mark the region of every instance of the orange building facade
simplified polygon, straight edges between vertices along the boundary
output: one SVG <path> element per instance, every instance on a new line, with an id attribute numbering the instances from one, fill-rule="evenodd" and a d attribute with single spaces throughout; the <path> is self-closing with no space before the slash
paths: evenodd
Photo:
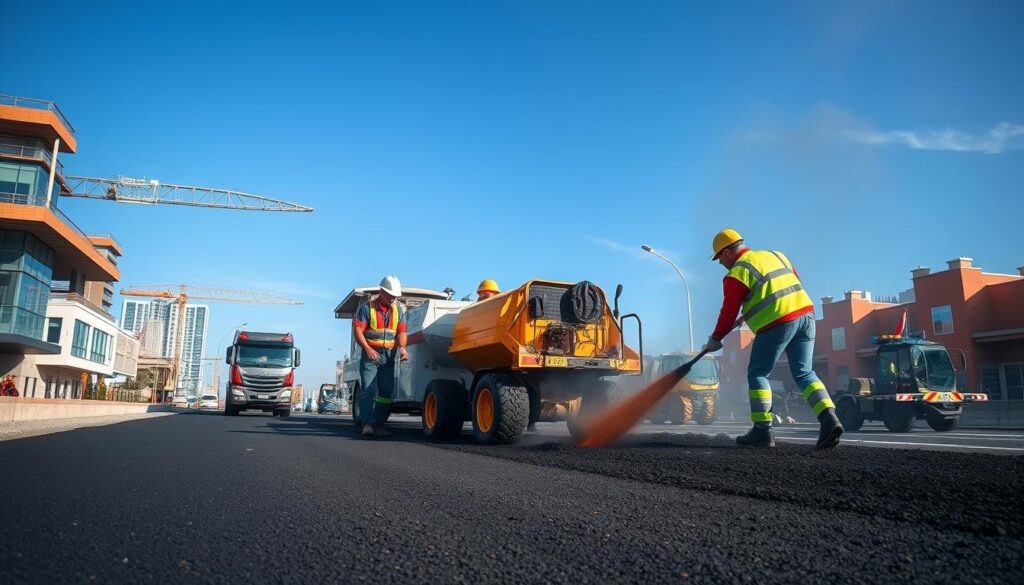
<path id="1" fill-rule="evenodd" d="M 1019 268 L 1017 275 L 986 273 L 969 258 L 948 260 L 946 270 L 933 273 L 927 267 L 912 270 L 912 288 L 900 294 L 897 302 L 874 302 L 869 294 L 854 290 L 846 292 L 843 299 L 822 298 L 812 367 L 831 389 L 845 387 L 850 378 L 870 378 L 874 376 L 876 346 L 871 344 L 871 337 L 893 332 L 906 313 L 909 333 L 946 346 L 958 372 L 958 384 L 965 390 L 986 392 L 994 400 L 1024 400 L 1024 267 Z M 723 385 L 746 390 L 746 368 L 753 336 L 747 329 L 726 338 L 723 350 Z M 788 371 L 788 364 L 783 357 L 770 378 L 791 391 L 793 383 Z"/>

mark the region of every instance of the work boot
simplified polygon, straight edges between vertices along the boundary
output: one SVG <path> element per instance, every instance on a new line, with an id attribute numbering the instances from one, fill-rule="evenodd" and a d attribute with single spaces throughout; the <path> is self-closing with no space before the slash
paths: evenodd
<path id="1" fill-rule="evenodd" d="M 390 433 L 385 429 L 384 425 L 377 425 L 372 427 L 371 433 L 374 438 L 384 438 L 390 436 Z M 365 429 L 364 432 L 365 435 Z"/>
<path id="2" fill-rule="evenodd" d="M 374 437 L 374 430 L 371 424 L 368 423 L 363 425 L 361 435 L 365 437 Z"/>
<path id="3" fill-rule="evenodd" d="M 834 408 L 828 408 L 819 415 L 820 426 L 819 437 L 815 450 L 834 448 L 839 444 L 839 439 L 844 430 L 836 414 Z"/>
<path id="4" fill-rule="evenodd" d="M 761 427 L 755 426 L 744 435 L 736 437 L 736 443 L 740 446 L 767 448 L 775 448 L 775 443 L 773 433 L 771 427 Z"/>
<path id="5" fill-rule="evenodd" d="M 535 423 L 531 422 L 529 424 L 528 422 L 527 432 L 536 432 L 536 427 Z"/>

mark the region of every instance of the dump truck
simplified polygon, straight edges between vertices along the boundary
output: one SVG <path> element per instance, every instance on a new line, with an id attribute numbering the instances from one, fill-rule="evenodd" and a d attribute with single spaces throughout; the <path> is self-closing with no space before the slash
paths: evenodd
<path id="1" fill-rule="evenodd" d="M 858 431 L 866 420 L 881 420 L 889 431 L 902 433 L 911 431 L 917 420 L 924 419 L 933 430 L 940 432 L 956 429 L 964 403 L 987 400 L 987 394 L 962 392 L 956 388 L 956 374 L 947 349 L 942 345 L 921 339 L 892 335 L 871 338 L 877 347 L 874 378 L 851 378 L 848 387 L 837 392 L 835 399 L 837 414 L 847 431 Z"/>
<path id="2" fill-rule="evenodd" d="M 703 425 L 711 424 L 716 418 L 715 406 L 719 388 L 719 368 L 717 359 L 713 356 L 706 355 L 694 365 L 686 376 L 659 404 L 646 418 L 654 424 L 670 423 L 680 425 L 694 421 Z M 653 358 L 647 369 L 651 381 L 666 374 L 692 359 L 697 353 L 678 352 L 665 354 Z"/>
<path id="3" fill-rule="evenodd" d="M 450 293 L 404 287 L 400 302 L 406 306 L 409 360 L 398 364 L 398 383 L 392 398 L 392 412 L 420 414 L 425 435 L 437 439 L 459 435 L 466 420 L 472 422 L 474 438 L 482 444 L 511 442 L 533 422 L 540 419 L 543 403 L 578 401 L 579 407 L 567 423 L 574 436 L 581 431 L 580 421 L 606 407 L 612 383 L 607 377 L 642 372 L 642 323 L 636 314 L 620 315 L 617 304 L 623 288 L 619 285 L 611 308 L 602 289 L 590 282 L 569 283 L 545 280 L 533 280 L 502 294 L 477 302 L 452 300 Z M 358 370 L 360 347 L 353 342 L 351 358 L 343 372 L 343 382 L 350 394 L 354 421 L 360 422 L 357 404 L 360 392 Z M 370 302 L 377 288 L 354 289 L 335 309 L 336 318 L 352 319 L 361 304 Z M 635 322 L 639 353 L 626 345 L 623 327 L 626 321 Z"/>

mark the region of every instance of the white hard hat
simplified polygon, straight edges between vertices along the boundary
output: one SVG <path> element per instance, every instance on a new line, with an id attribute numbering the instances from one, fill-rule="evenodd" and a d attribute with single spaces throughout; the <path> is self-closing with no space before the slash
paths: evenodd
<path id="1" fill-rule="evenodd" d="M 402 296 L 401 284 L 397 276 L 391 275 L 384 277 L 380 283 L 381 290 L 396 298 Z"/>

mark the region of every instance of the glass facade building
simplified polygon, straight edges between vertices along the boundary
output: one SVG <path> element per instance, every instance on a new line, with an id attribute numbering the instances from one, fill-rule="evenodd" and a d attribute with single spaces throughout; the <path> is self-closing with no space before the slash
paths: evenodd
<path id="1" fill-rule="evenodd" d="M 49 178 L 49 172 L 46 167 L 41 164 L 26 162 L 17 162 L 9 160 L 0 160 L 0 202 L 26 205 L 47 206 L 46 188 Z M 59 193 L 59 184 L 55 181 L 52 193 L 51 203 L 56 200 Z"/>
<path id="2" fill-rule="evenodd" d="M 54 250 L 35 237 L 25 232 L 0 230 L 0 333 L 18 334 L 42 340 L 43 330 L 55 258 Z"/>

